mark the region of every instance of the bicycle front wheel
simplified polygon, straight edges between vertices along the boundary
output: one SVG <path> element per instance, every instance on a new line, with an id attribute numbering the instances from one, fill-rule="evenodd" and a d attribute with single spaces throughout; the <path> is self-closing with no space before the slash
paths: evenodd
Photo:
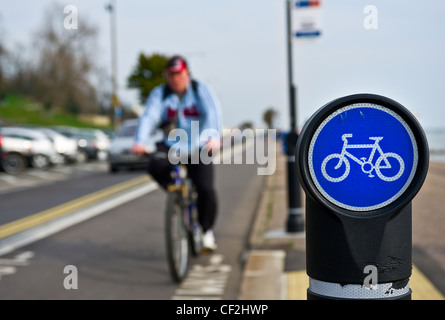
<path id="1" fill-rule="evenodd" d="M 191 252 L 194 257 L 198 256 L 201 252 L 203 246 L 202 243 L 202 238 L 203 234 L 201 225 L 200 225 L 198 217 L 197 204 L 197 193 L 195 188 L 192 188 L 189 195 L 190 200 L 189 205 L 189 211 L 190 227 L 189 234 L 191 246 Z"/>
<path id="2" fill-rule="evenodd" d="M 188 272 L 190 259 L 190 251 L 188 233 L 185 224 L 183 212 L 183 208 L 180 202 L 180 195 L 174 192 L 170 192 L 168 193 L 165 217 L 165 230 L 167 258 L 170 272 L 174 281 L 179 283 L 185 278 Z"/>
<path id="3" fill-rule="evenodd" d="M 350 169 L 350 165 L 348 159 L 344 156 L 340 154 L 332 154 L 327 156 L 322 163 L 321 169 L 323 175 L 328 181 L 333 182 L 338 182 L 342 181 L 349 175 Z"/>
<path id="4" fill-rule="evenodd" d="M 404 162 L 402 158 L 398 154 L 389 152 L 390 153 L 385 153 L 380 156 L 377 160 L 375 166 L 375 170 L 379 178 L 385 181 L 391 182 L 397 180 L 403 174 L 404 170 Z M 382 161 L 387 163 L 386 165 L 382 165 Z"/>

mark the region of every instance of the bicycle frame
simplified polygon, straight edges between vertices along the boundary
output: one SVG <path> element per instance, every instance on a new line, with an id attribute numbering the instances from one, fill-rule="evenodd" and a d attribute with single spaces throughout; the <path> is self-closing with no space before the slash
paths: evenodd
<path id="1" fill-rule="evenodd" d="M 189 186 L 185 183 L 184 179 L 185 179 L 187 174 L 184 168 L 180 165 L 175 165 L 172 171 L 173 184 L 172 182 L 168 187 L 168 192 L 172 192 L 180 190 L 182 192 L 182 196 L 184 199 L 187 198 L 189 190 Z"/>
<path id="2" fill-rule="evenodd" d="M 340 161 L 335 168 L 336 170 L 340 167 L 344 157 L 347 156 L 353 160 L 357 163 L 362 166 L 362 171 L 366 173 L 370 173 L 374 169 L 374 165 L 372 163 L 374 156 L 377 150 L 381 157 L 384 153 L 379 144 L 383 137 L 369 137 L 369 139 L 376 141 L 372 144 L 348 144 L 348 138 L 352 137 L 352 134 L 345 134 L 341 137 L 344 142 L 342 149 Z M 368 148 L 372 149 L 370 155 L 365 162 L 366 158 L 364 157 L 361 158 L 362 160 L 359 159 L 349 152 L 348 153 L 347 149 L 368 149 Z M 381 166 L 380 168 L 389 168 L 391 167 L 389 163 L 386 158 L 384 158 L 385 166 Z M 365 172 L 364 165 L 369 163 L 371 166 L 371 170 Z"/>
<path id="3" fill-rule="evenodd" d="M 348 144 L 348 138 L 352 137 L 352 134 L 342 134 L 342 140 L 344 141 L 341 153 L 334 153 L 327 156 L 322 163 L 321 168 L 323 176 L 330 182 L 339 182 L 344 180 L 349 175 L 350 169 L 350 164 L 347 156 L 360 165 L 363 172 L 367 174 L 371 178 L 376 177 L 371 173 L 374 169 L 379 178 L 388 182 L 397 180 L 404 173 L 404 160 L 397 154 L 392 152 L 384 153 L 379 144 L 379 141 L 383 139 L 383 137 L 369 137 L 369 139 L 376 141 L 372 144 Z M 326 170 L 326 164 L 332 159 L 338 159 L 338 163 L 334 167 L 335 170 L 339 169 L 345 163 L 344 173 L 332 177 Z M 369 158 L 363 157 L 359 159 L 348 151 L 348 149 L 372 149 Z M 398 170 L 395 175 L 393 171 L 390 175 L 381 172 L 381 169 L 391 169 L 392 167 L 387 158 L 393 158 L 396 164 L 398 162 Z M 374 164 L 372 163 L 377 151 L 380 155 Z M 384 165 L 380 165 L 383 161 Z"/>

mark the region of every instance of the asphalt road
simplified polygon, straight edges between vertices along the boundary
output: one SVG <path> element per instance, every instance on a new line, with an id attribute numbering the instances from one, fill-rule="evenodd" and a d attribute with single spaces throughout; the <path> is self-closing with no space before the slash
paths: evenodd
<path id="1" fill-rule="evenodd" d="M 158 188 L 132 200 L 114 207 L 96 216 L 36 241 L 8 252 L 0 256 L 0 299 L 131 299 L 135 300 L 204 299 L 238 299 L 243 263 L 248 236 L 264 177 L 257 174 L 257 164 L 216 164 L 216 180 L 220 207 L 215 234 L 218 244 L 218 250 L 212 254 L 195 258 L 189 277 L 185 282 L 179 285 L 173 282 L 168 272 L 164 240 L 164 211 L 165 194 Z M 42 183 L 32 183 L 29 187 L 22 185 L 16 189 L 5 189 L 0 191 L 1 212 L 0 217 L 1 227 L 27 216 L 69 203 L 108 187 L 146 175 L 141 171 L 122 172 L 115 174 L 108 173 L 105 165 L 96 165 L 92 171 L 82 167 L 82 174 L 73 174 L 56 179 L 42 178 Z"/>

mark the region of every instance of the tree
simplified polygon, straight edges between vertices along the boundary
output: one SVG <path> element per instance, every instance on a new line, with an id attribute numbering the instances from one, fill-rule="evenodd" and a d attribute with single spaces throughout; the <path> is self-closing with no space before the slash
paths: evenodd
<path id="1" fill-rule="evenodd" d="M 274 120 L 276 117 L 278 113 L 271 107 L 264 112 L 263 116 L 263 120 L 266 124 L 268 128 L 268 129 L 272 129 L 274 126 Z"/>
<path id="2" fill-rule="evenodd" d="M 6 51 L 2 45 L 1 41 L 0 43 L 0 104 L 3 97 L 5 84 L 4 83 L 3 68 L 2 70 L 3 59 L 6 53 Z"/>
<path id="3" fill-rule="evenodd" d="M 43 23 L 36 35 L 33 50 L 36 54 L 31 68 L 33 96 L 44 105 L 48 112 L 58 108 L 70 113 L 75 114 L 82 112 L 93 112 L 99 109 L 96 89 L 91 83 L 91 79 L 96 68 L 93 58 L 97 41 L 97 28 L 89 23 L 86 18 L 79 23 L 77 29 L 66 29 L 61 22 L 61 15 L 63 18 L 63 7 L 57 5 L 52 7 L 47 12 Z"/>
<path id="4" fill-rule="evenodd" d="M 144 102 L 151 91 L 157 86 L 164 82 L 163 72 L 166 66 L 168 58 L 167 56 L 160 54 L 153 54 L 149 56 L 140 53 L 137 63 L 133 71 L 128 78 L 128 87 L 136 89 L 139 91 L 139 96 L 140 102 Z"/>
<path id="5" fill-rule="evenodd" d="M 5 80 L 3 68 L 3 64 L 7 53 L 6 49 L 3 44 L 3 33 L 1 25 L 0 26 L 0 103 L 1 105 L 5 89 Z M 0 20 L 1 23 L 1 19 Z"/>
<path id="6" fill-rule="evenodd" d="M 253 122 L 249 121 L 245 121 L 240 124 L 239 128 L 242 132 L 245 129 L 254 129 L 254 127 Z"/>

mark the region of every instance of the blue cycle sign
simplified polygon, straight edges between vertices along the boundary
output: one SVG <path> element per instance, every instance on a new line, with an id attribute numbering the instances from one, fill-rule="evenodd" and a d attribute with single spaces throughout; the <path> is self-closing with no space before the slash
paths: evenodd
<path id="1" fill-rule="evenodd" d="M 372 144 L 360 144 L 348 145 L 348 140 L 346 140 L 354 135 L 350 134 L 345 134 L 341 136 L 344 143 L 341 153 L 333 153 L 326 157 L 322 164 L 322 171 L 325 178 L 332 182 L 338 182 L 343 180 L 350 174 L 350 164 L 346 156 L 349 157 L 361 166 L 362 171 L 367 174 L 371 178 L 376 177 L 372 173 L 374 170 L 378 177 L 386 181 L 394 181 L 400 178 L 400 177 L 404 171 L 404 161 L 397 153 L 384 153 L 379 145 L 379 141 L 383 139 L 383 137 L 369 137 L 369 139 L 376 141 Z M 326 172 L 327 163 L 333 159 L 338 160 L 334 168 L 334 172 L 339 172 L 336 170 L 344 170 L 344 174 L 340 177 L 332 177 Z M 359 159 L 349 152 L 349 149 L 367 149 L 367 148 L 371 149 L 369 157 L 363 157 Z M 391 175 L 395 173 L 393 176 L 385 176 L 381 171 L 381 169 L 391 169 L 394 167 L 399 169 L 385 172 Z M 377 150 L 380 155 L 374 165 L 373 163 L 373 159 Z M 393 165 L 388 161 L 390 157 L 396 158 L 396 161 L 392 161 Z"/>
<path id="2" fill-rule="evenodd" d="M 318 191 L 330 202 L 342 208 L 355 211 L 367 211 L 379 209 L 393 202 L 401 196 L 411 183 L 415 175 L 418 162 L 418 150 L 414 135 L 407 123 L 396 113 L 390 109 L 376 104 L 368 103 L 357 103 L 340 108 L 327 117 L 318 127 L 314 134 L 310 143 L 308 155 L 308 164 L 311 177 Z"/>

